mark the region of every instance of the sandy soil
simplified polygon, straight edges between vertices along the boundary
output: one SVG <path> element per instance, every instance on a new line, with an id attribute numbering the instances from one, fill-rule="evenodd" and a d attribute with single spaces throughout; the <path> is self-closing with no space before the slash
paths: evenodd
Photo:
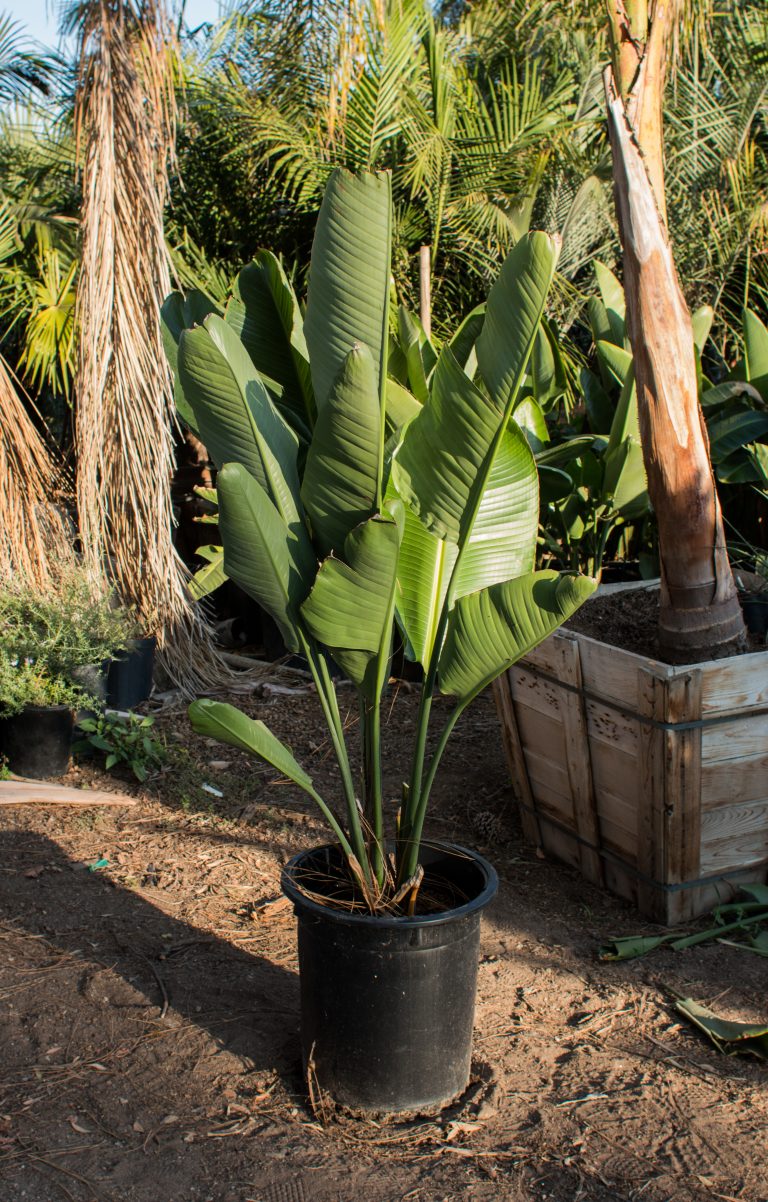
<path id="1" fill-rule="evenodd" d="M 0 1199 L 4 1202 L 369 1202 L 537 1201 L 767 1202 L 768 1065 L 753 1059 L 724 1057 L 674 1012 L 675 995 L 690 996 L 737 1020 L 768 1019 L 768 964 L 757 956 L 718 944 L 619 965 L 600 964 L 595 950 L 606 937 L 651 930 L 634 912 L 522 843 L 492 702 L 487 697 L 464 719 L 440 775 L 430 835 L 475 845 L 491 856 L 501 875 L 500 894 L 484 923 L 475 1045 L 476 1079 L 467 1096 L 440 1117 L 378 1124 L 312 1112 L 300 1074 L 294 917 L 279 897 L 279 868 L 295 850 L 325 840 L 325 831 L 295 790 L 240 755 L 192 736 L 180 707 L 166 706 L 157 721 L 174 750 L 172 765 L 142 788 L 82 766 L 66 780 L 132 792 L 140 801 L 134 808 L 81 810 L 28 807 L 0 810 Z M 245 707 L 270 723 L 321 780 L 330 766 L 313 695 L 290 684 L 288 692 L 264 690 Z M 414 719 L 414 696 L 402 689 L 387 722 L 395 795 L 398 750 Z M 224 795 L 218 799 L 201 787 L 207 782 Z"/>

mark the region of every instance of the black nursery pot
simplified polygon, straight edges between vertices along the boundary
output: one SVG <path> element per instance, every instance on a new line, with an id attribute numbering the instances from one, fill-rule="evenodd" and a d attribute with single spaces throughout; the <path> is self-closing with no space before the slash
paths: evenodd
<path id="1" fill-rule="evenodd" d="M 149 698 L 152 687 L 155 649 L 156 641 L 154 636 L 140 639 L 132 640 L 128 651 L 110 661 L 107 674 L 106 703 L 109 708 L 123 710 L 134 708 Z"/>
<path id="2" fill-rule="evenodd" d="M 764 596 L 742 598 L 742 611 L 747 628 L 752 634 L 763 635 L 768 634 L 768 597 Z"/>
<path id="3" fill-rule="evenodd" d="M 491 865 L 476 853 L 453 845 L 435 844 L 422 849 L 421 861 L 426 873 L 422 889 L 434 882 L 447 891 L 449 909 L 412 917 L 373 916 L 349 913 L 311 900 L 300 890 L 303 879 L 312 891 L 320 891 L 322 879 L 338 877 L 341 855 L 338 846 L 324 847 L 299 854 L 283 870 L 282 885 L 297 914 L 301 1000 L 301 1028 L 304 1066 L 312 1081 L 339 1103 L 356 1110 L 380 1113 L 433 1110 L 455 1099 L 469 1084 L 478 959 L 480 914 L 495 895 L 499 879 Z"/>
<path id="4" fill-rule="evenodd" d="M 68 771 L 70 760 L 70 752 L 74 723 L 74 713 L 66 706 L 43 707 L 26 706 L 23 711 L 12 716 L 0 718 L 0 756 L 5 757 L 9 769 L 17 775 L 39 779 L 61 776 Z"/>

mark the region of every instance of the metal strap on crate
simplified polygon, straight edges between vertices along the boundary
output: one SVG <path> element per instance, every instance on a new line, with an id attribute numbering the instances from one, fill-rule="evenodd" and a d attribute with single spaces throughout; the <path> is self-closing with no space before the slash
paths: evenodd
<path id="1" fill-rule="evenodd" d="M 768 859 L 759 864 L 720 873 L 715 875 L 677 883 L 661 883 L 627 862 L 609 849 L 594 845 L 570 828 L 547 814 L 518 800 L 519 808 L 533 814 L 539 824 L 544 821 L 555 827 L 574 841 L 589 848 L 606 861 L 612 862 L 636 879 L 665 894 L 671 894 L 707 885 L 712 885 L 720 881 L 726 882 L 735 877 L 739 877 L 752 870 L 768 864 Z"/>

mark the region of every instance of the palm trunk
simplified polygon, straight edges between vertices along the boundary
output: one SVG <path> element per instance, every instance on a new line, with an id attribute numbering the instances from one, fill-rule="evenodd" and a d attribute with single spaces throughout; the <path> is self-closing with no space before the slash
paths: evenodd
<path id="1" fill-rule="evenodd" d="M 660 645 L 671 662 L 695 662 L 729 653 L 745 640 L 745 631 L 727 554 L 722 518 L 709 456 L 708 441 L 699 402 L 691 318 L 679 284 L 667 228 L 663 168 L 662 105 L 667 45 L 677 10 L 676 0 L 656 0 L 649 19 L 644 0 L 608 0 L 614 55 L 604 77 L 613 164 L 615 203 L 622 245 L 628 332 L 633 351 L 641 435 L 650 497 L 658 523 L 661 572 Z"/>
<path id="2" fill-rule="evenodd" d="M 431 246 L 422 244 L 419 249 L 419 309 L 421 325 L 427 337 L 431 340 L 431 317 L 432 313 L 431 296 Z"/>
<path id="3" fill-rule="evenodd" d="M 74 562 L 71 533 L 64 513 L 60 507 L 65 498 L 63 474 L 59 464 L 35 426 L 21 398 L 9 369 L 0 356 L 0 579 L 17 577 L 44 590 L 55 589 L 59 572 Z"/>
<path id="4" fill-rule="evenodd" d="M 210 642 L 208 629 L 185 587 L 188 574 L 173 548 L 170 484 L 174 467 L 172 383 L 161 340 L 159 308 L 170 287 L 163 223 L 168 158 L 173 152 L 175 105 L 169 55 L 170 34 L 163 0 L 150 0 L 135 8 L 118 0 L 96 0 L 84 6 L 80 32 L 80 75 L 76 107 L 78 132 L 84 144 L 81 269 L 77 299 L 79 346 L 76 421 L 79 520 L 85 555 L 96 571 L 106 571 L 124 601 L 134 606 L 148 633 L 156 633 L 164 663 L 172 677 L 191 692 L 213 685 L 227 675 Z"/>

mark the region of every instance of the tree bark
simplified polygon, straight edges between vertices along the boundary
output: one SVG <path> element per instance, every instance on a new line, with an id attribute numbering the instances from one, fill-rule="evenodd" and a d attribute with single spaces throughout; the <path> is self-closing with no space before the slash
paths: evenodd
<path id="1" fill-rule="evenodd" d="M 622 0 L 611 0 L 615 66 L 606 69 L 604 79 L 613 162 L 615 203 L 622 247 L 628 334 L 633 351 L 641 436 L 650 497 L 658 524 L 661 567 L 660 645 L 671 662 L 695 662 L 732 653 L 747 637 L 727 554 L 722 518 L 709 456 L 708 438 L 698 399 L 698 384 L 690 314 L 680 288 L 667 229 L 663 166 L 662 107 L 667 43 L 677 8 L 673 0 L 656 0 L 645 41 L 637 40 Z"/>
<path id="2" fill-rule="evenodd" d="M 431 339 L 431 247 L 427 245 L 421 245 L 419 251 L 419 309 L 421 325 L 427 337 Z"/>

